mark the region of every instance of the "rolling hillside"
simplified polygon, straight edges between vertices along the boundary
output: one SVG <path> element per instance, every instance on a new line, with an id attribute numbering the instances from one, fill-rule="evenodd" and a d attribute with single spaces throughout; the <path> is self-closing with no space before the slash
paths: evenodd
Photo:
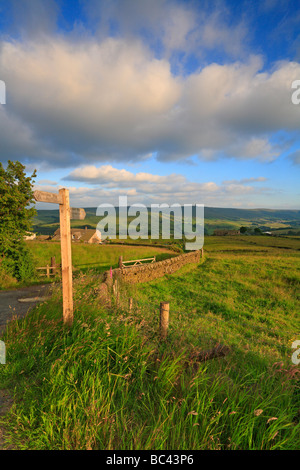
<path id="1" fill-rule="evenodd" d="M 295 233 L 296 234 L 300 233 L 300 210 L 282 210 L 260 209 L 244 209 L 222 208 L 205 207 L 205 234 L 212 234 L 215 229 L 224 228 L 236 229 L 242 226 L 253 227 L 259 227 L 265 230 L 269 229 L 278 231 L 282 235 Z M 59 225 L 59 210 L 38 210 L 38 214 L 33 223 L 33 231 L 39 234 L 47 234 L 52 235 Z M 96 214 L 96 208 L 85 208 L 86 213 L 86 217 L 85 221 L 75 220 L 71 222 L 72 227 L 82 227 L 95 228 L 99 220 Z"/>

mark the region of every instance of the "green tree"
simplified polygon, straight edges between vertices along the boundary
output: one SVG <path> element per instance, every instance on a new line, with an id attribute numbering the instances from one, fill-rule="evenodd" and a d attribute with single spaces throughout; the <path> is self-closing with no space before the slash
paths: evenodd
<path id="1" fill-rule="evenodd" d="M 5 272 L 22 281 L 32 277 L 34 274 L 34 263 L 24 240 L 24 235 L 31 229 L 32 219 L 36 212 L 35 207 L 31 205 L 34 203 L 33 194 L 33 180 L 36 176 L 35 170 L 31 176 L 26 176 L 25 167 L 19 161 L 13 162 L 9 160 L 5 170 L 0 162 L 0 257 L 1 267 Z"/>
<path id="2" fill-rule="evenodd" d="M 240 233 L 246 233 L 247 231 L 247 227 L 241 226 L 240 229 Z"/>

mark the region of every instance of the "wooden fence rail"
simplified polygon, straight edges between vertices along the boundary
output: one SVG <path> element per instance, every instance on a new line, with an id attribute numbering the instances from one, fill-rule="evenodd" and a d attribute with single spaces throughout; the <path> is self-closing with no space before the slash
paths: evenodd
<path id="1" fill-rule="evenodd" d="M 156 261 L 156 257 L 155 256 L 151 258 L 139 259 L 135 260 L 123 261 L 123 257 L 121 255 L 119 258 L 119 267 L 121 268 L 125 268 L 140 265 L 151 263 L 153 263 Z"/>
<path id="2" fill-rule="evenodd" d="M 36 270 L 39 271 L 46 271 L 45 273 L 41 273 L 40 276 L 46 276 L 47 278 L 51 278 L 50 277 L 60 273 L 61 271 L 61 265 L 57 265 L 56 262 L 55 257 L 54 255 L 51 259 L 50 265 L 47 264 L 46 266 L 42 267 L 37 267 Z"/>
<path id="3" fill-rule="evenodd" d="M 36 270 L 41 271 L 46 271 L 45 273 L 41 273 L 38 275 L 43 276 L 47 276 L 45 277 L 49 278 L 56 275 L 57 266 L 50 266 L 48 265 L 44 267 L 37 267 Z"/>

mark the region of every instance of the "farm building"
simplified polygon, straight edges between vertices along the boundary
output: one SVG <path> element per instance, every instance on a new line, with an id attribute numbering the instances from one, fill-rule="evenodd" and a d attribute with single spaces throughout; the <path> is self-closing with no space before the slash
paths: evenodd
<path id="1" fill-rule="evenodd" d="M 26 233 L 25 237 L 24 235 L 24 240 L 34 240 L 36 238 L 36 234 L 35 233 L 27 232 Z"/>
<path id="2" fill-rule="evenodd" d="M 235 235 L 240 235 L 240 231 L 238 230 L 227 230 L 223 229 L 221 230 L 214 230 L 214 235 L 218 236 Z"/>
<path id="3" fill-rule="evenodd" d="M 97 244 L 101 243 L 101 232 L 97 230 L 93 229 L 86 229 L 88 228 L 83 229 L 73 228 L 75 229 L 71 229 L 71 233 L 72 241 L 77 242 L 83 242 L 92 244 Z M 60 229 L 57 229 L 54 234 L 52 240 L 60 240 Z"/>

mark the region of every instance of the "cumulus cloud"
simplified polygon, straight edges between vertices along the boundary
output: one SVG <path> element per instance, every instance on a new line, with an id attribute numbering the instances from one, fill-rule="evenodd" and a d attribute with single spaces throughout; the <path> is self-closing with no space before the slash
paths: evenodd
<path id="1" fill-rule="evenodd" d="M 185 176 L 173 174 L 166 176 L 155 175 L 145 172 L 141 172 L 134 174 L 128 170 L 115 168 L 110 165 L 104 165 L 98 168 L 92 165 L 88 165 L 81 168 L 77 168 L 64 178 L 65 180 L 85 182 L 95 184 L 102 184 L 108 187 L 130 187 L 137 184 L 141 185 L 148 184 L 165 184 L 172 178 L 173 184 L 179 184 L 186 181 L 184 177 Z"/>
<path id="2" fill-rule="evenodd" d="M 173 75 L 168 59 L 157 59 L 146 46 L 134 38 L 126 39 L 110 38 L 99 41 L 90 38 L 80 42 L 73 42 L 66 38 L 49 36 L 42 41 L 2 42 L 0 50 L 0 63 L 1 77 L 7 85 L 7 103 L 0 111 L 0 125 L 4 136 L 0 143 L 1 158 L 10 158 L 17 155 L 29 162 L 46 161 L 48 165 L 69 167 L 87 163 L 122 161 L 139 161 L 154 153 L 163 161 L 185 160 L 194 155 L 207 160 L 223 157 L 272 161 L 280 155 L 280 148 L 271 143 L 272 134 L 282 129 L 299 133 L 299 107 L 291 105 L 291 82 L 300 76 L 300 64 L 293 62 L 281 62 L 270 72 L 261 72 L 263 64 L 261 58 L 254 56 L 247 61 L 221 65 L 211 64 L 188 76 Z"/>
<path id="3" fill-rule="evenodd" d="M 252 183 L 266 181 L 264 177 L 254 177 L 242 180 L 225 181 L 221 184 L 211 181 L 194 182 L 179 174 L 160 175 L 142 172 L 136 173 L 123 169 L 119 169 L 109 165 L 103 165 L 99 167 L 90 165 L 79 167 L 63 179 L 79 184 L 83 184 L 86 186 L 71 186 L 70 195 L 73 203 L 84 207 L 84 204 L 96 206 L 103 202 L 117 204 L 119 196 L 128 195 L 128 204 L 137 203 L 151 204 L 156 202 L 160 204 L 165 202 L 169 204 L 178 203 L 182 204 L 191 203 L 197 203 L 206 205 L 222 207 L 229 202 L 235 205 L 239 202 L 247 205 L 249 201 L 249 196 L 254 198 L 262 195 L 267 196 L 272 193 L 272 189 L 265 187 L 255 187 Z M 41 183 L 37 189 L 42 189 Z"/>
<path id="4" fill-rule="evenodd" d="M 160 50 L 164 56 L 174 60 L 176 52 L 181 52 L 181 61 L 185 61 L 192 54 L 203 58 L 213 50 L 218 50 L 230 56 L 235 56 L 245 50 L 245 39 L 247 28 L 243 20 L 236 22 L 232 21 L 232 16 L 230 11 L 226 6 L 225 2 L 218 2 L 218 8 L 211 9 L 210 2 L 201 2 L 201 5 L 197 5 L 193 2 L 185 2 L 174 0 L 154 0 L 149 1 L 126 0 L 113 0 L 109 2 L 99 2 L 99 0 L 91 0 L 84 6 L 88 16 L 93 23 L 98 35 L 101 39 L 111 32 L 112 24 L 115 31 L 124 37 L 131 37 L 132 35 L 147 36 L 147 40 L 153 50 Z"/>

